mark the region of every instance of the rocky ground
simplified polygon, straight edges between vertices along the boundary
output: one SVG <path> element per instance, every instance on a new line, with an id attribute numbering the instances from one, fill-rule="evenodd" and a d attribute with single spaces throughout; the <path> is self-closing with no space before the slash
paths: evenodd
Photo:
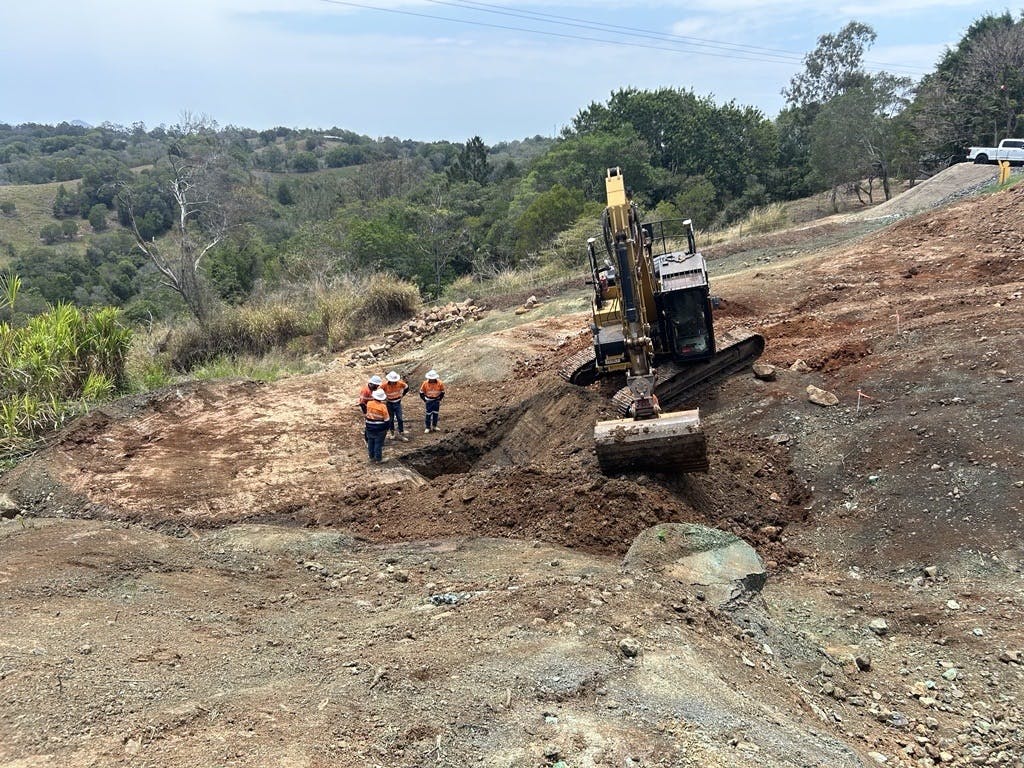
<path id="1" fill-rule="evenodd" d="M 1024 460 L 1020 398 L 1024 275 L 1024 188 L 903 219 L 841 246 L 790 233 L 772 251 L 711 250 L 721 328 L 748 325 L 766 334 L 774 381 L 739 374 L 699 402 L 712 450 L 708 475 L 600 475 L 592 450 L 591 425 L 610 414 L 608 385 L 576 390 L 554 376 L 559 363 L 586 343 L 583 293 L 548 298 L 527 312 L 441 307 L 319 373 L 262 385 L 246 382 L 191 385 L 116 404 L 77 422 L 47 451 L 0 478 L 0 585 L 0 765 L 464 766 L 845 766 L 1024 765 L 1024 590 L 1021 530 Z M 409 404 L 410 440 L 388 444 L 384 466 L 366 464 L 354 394 L 369 374 L 395 368 L 414 382 L 435 366 L 450 385 L 439 434 L 422 434 L 418 399 Z M 719 548 L 694 545 L 686 524 L 711 526 L 756 548 L 766 577 L 724 592 L 685 566 Z M 809 385 L 836 395 L 832 407 L 808 401 Z"/>

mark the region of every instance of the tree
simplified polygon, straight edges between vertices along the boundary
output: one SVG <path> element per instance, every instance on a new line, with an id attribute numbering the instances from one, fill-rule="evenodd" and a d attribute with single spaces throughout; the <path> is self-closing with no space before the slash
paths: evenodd
<path id="1" fill-rule="evenodd" d="M 5 215 L 13 215 L 16 211 L 16 205 L 13 201 L 9 200 L 0 201 L 0 213 L 3 213 Z"/>
<path id="2" fill-rule="evenodd" d="M 282 205 L 293 205 L 295 201 L 291 188 L 285 181 L 281 181 L 277 187 L 276 194 L 277 201 Z"/>
<path id="3" fill-rule="evenodd" d="M 78 235 L 78 225 L 76 221 L 72 220 L 65 220 L 61 222 L 61 229 L 64 239 L 72 240 Z"/>
<path id="4" fill-rule="evenodd" d="M 870 26 L 852 20 L 836 34 L 827 34 L 819 37 L 817 47 L 804 57 L 804 70 L 793 77 L 788 88 L 782 91 L 789 105 L 802 107 L 812 104 L 823 104 L 853 88 L 865 86 L 868 77 L 863 66 L 863 54 L 875 42 L 876 34 Z"/>
<path id="5" fill-rule="evenodd" d="M 79 214 L 80 204 L 76 195 L 69 194 L 62 183 L 58 188 L 52 207 L 53 217 L 61 219 Z"/>
<path id="6" fill-rule="evenodd" d="M 108 208 L 104 205 L 99 203 L 90 208 L 88 218 L 90 224 L 94 231 L 101 232 L 107 229 L 107 222 Z"/>
<path id="7" fill-rule="evenodd" d="M 482 139 L 478 136 L 474 136 L 466 142 L 462 150 L 455 158 L 451 166 L 447 169 L 446 174 L 449 180 L 459 182 L 474 181 L 482 186 L 486 184 L 491 172 L 491 168 L 488 158 L 488 150 Z"/>
<path id="8" fill-rule="evenodd" d="M 148 256 L 163 278 L 163 284 L 179 294 L 194 317 L 203 325 L 208 321 L 212 312 L 211 298 L 201 271 L 204 258 L 223 239 L 230 228 L 234 212 L 230 205 L 230 182 L 225 165 L 225 156 L 212 123 L 203 118 L 194 121 L 187 115 L 183 125 L 177 132 L 181 137 L 168 149 L 169 190 L 174 202 L 176 215 L 172 230 L 171 245 L 161 245 L 143 236 L 135 216 L 130 186 L 122 185 L 122 198 L 138 248 Z"/>
<path id="9" fill-rule="evenodd" d="M 55 223 L 49 223 L 43 226 L 40 231 L 40 238 L 46 245 L 51 245 L 61 241 L 64 237 L 63 231 L 60 224 Z"/>
<path id="10" fill-rule="evenodd" d="M 517 248 L 518 255 L 524 256 L 529 252 L 536 250 L 547 242 L 556 234 L 570 225 L 583 211 L 585 201 L 581 192 L 569 190 L 557 183 L 550 190 L 537 196 L 516 222 L 516 229 L 518 233 Z"/>
<path id="11" fill-rule="evenodd" d="M 835 97 L 822 107 L 811 128 L 811 164 L 815 174 L 823 184 L 831 188 L 831 198 L 834 212 L 838 212 L 837 192 L 841 185 L 861 179 L 867 170 L 863 149 L 851 134 L 850 126 L 862 125 L 871 118 L 872 106 L 870 94 L 864 89 L 857 88 Z"/>
<path id="12" fill-rule="evenodd" d="M 1016 22 L 1008 12 L 1000 15 L 986 15 L 975 21 L 955 48 L 946 51 L 933 73 L 923 79 L 912 108 L 913 124 L 922 135 L 926 148 L 941 162 L 963 157 L 966 147 L 972 144 L 996 143 L 1003 138 L 1016 136 L 1020 132 L 1024 102 L 1024 16 Z"/>
<path id="13" fill-rule="evenodd" d="M 318 170 L 319 166 L 319 162 L 316 156 L 311 152 L 299 152 L 293 158 L 291 162 L 292 169 L 298 172 L 304 173 Z"/>

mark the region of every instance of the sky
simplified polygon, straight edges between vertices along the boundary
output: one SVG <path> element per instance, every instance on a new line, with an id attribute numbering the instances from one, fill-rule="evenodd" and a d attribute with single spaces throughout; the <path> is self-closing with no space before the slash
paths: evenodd
<path id="1" fill-rule="evenodd" d="M 956 45 L 972 21 L 987 13 L 1001 13 L 1006 6 L 963 0 L 696 0 L 637 3 L 560 0 L 228 0 L 2 0 L 0 14 L 0 122 L 146 123 L 147 128 L 178 123 L 185 111 L 211 117 L 223 126 L 317 128 L 336 127 L 375 137 L 462 141 L 479 134 L 487 143 L 558 133 L 582 109 L 622 87 L 691 89 L 699 95 L 756 107 L 773 118 L 784 105 L 781 93 L 821 35 L 838 32 L 851 19 L 871 25 L 878 38 L 865 57 L 869 69 L 919 77 L 932 69 L 945 48 Z"/>

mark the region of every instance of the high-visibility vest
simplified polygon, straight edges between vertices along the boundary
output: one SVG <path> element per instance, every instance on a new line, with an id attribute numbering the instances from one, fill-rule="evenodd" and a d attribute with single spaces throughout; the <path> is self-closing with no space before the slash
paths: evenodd
<path id="1" fill-rule="evenodd" d="M 435 400 L 445 393 L 445 385 L 439 380 L 426 380 L 421 384 L 420 392 L 429 400 Z"/>
<path id="2" fill-rule="evenodd" d="M 388 421 L 390 417 L 386 404 L 382 401 L 372 399 L 366 403 L 366 409 L 365 420 L 367 424 L 375 424 Z"/>
<path id="3" fill-rule="evenodd" d="M 385 382 L 381 386 L 387 396 L 388 401 L 395 402 L 402 399 L 408 389 L 408 385 L 402 379 L 397 382 Z"/>
<path id="4" fill-rule="evenodd" d="M 372 395 L 373 391 L 368 385 L 364 385 L 360 393 L 359 400 L 359 405 L 361 406 L 365 405 L 372 399 Z"/>

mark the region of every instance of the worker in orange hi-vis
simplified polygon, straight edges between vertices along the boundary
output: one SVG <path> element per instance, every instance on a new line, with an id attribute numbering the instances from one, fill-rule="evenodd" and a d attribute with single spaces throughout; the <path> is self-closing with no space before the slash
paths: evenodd
<path id="1" fill-rule="evenodd" d="M 440 404 L 445 394 L 445 385 L 440 381 L 438 372 L 432 369 L 426 373 L 426 379 L 421 385 L 419 394 L 425 405 L 425 434 L 437 430 Z"/>
<path id="2" fill-rule="evenodd" d="M 367 404 L 372 397 L 374 392 L 382 385 L 383 379 L 378 375 L 374 374 L 369 379 L 360 392 L 358 404 L 362 412 L 365 414 L 367 409 Z"/>
<path id="3" fill-rule="evenodd" d="M 408 391 L 409 387 L 396 371 L 391 371 L 385 376 L 385 381 L 381 386 L 387 397 L 386 404 L 391 417 L 389 428 L 391 438 L 396 438 L 396 424 L 397 426 L 397 438 L 403 441 L 409 441 L 404 432 L 404 423 L 402 405 L 402 399 Z"/>
<path id="4" fill-rule="evenodd" d="M 383 448 L 390 420 L 390 415 L 386 403 L 386 395 L 382 389 L 376 388 L 373 393 L 370 400 L 366 403 L 365 416 L 365 428 L 364 435 L 371 464 L 383 462 Z"/>

